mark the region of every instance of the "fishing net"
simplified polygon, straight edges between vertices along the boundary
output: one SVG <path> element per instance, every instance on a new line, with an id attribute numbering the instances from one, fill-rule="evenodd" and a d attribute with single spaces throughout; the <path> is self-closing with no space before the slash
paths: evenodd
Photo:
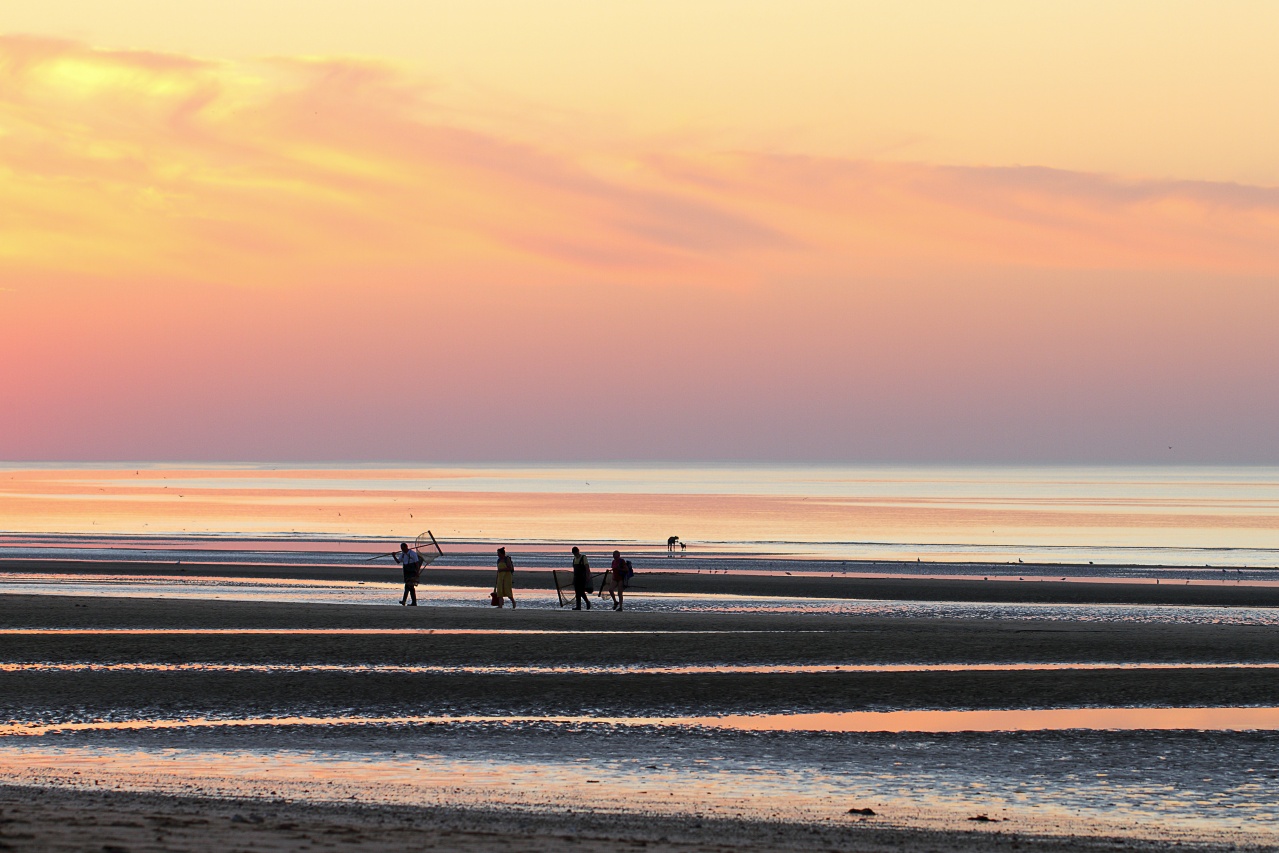
<path id="1" fill-rule="evenodd" d="M 572 604 L 575 599 L 573 584 L 573 575 L 571 571 L 552 570 L 552 574 L 558 598 L 559 606 L 563 607 Z"/>
<path id="2" fill-rule="evenodd" d="M 575 604 L 576 596 L 574 585 L 574 573 L 571 571 L 553 570 L 552 575 L 556 590 L 560 607 Z M 606 578 L 611 577 L 611 573 L 607 572 L 600 573 L 592 572 L 589 577 L 586 588 L 587 594 L 592 594 L 598 589 L 605 589 L 595 583 L 596 579 L 602 576 Z"/>
<path id="3" fill-rule="evenodd" d="M 432 535 L 429 531 L 419 534 L 415 541 L 415 549 L 417 553 L 422 561 L 422 566 L 428 565 L 442 555 L 442 551 Z"/>

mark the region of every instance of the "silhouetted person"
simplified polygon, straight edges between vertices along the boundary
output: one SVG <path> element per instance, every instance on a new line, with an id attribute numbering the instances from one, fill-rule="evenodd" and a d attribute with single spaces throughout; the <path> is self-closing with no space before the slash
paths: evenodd
<path id="1" fill-rule="evenodd" d="M 673 553 L 676 545 L 679 541 L 679 536 L 670 536 L 667 541 L 667 545 L 668 553 Z"/>
<path id="2" fill-rule="evenodd" d="M 574 610 L 581 610 L 581 604 L 585 601 L 586 609 L 590 610 L 591 606 L 588 596 L 590 580 L 590 567 L 586 556 L 580 552 L 579 547 L 575 546 L 571 549 L 573 555 L 572 564 L 574 592 Z"/>
<path id="3" fill-rule="evenodd" d="M 402 542 L 398 553 L 393 554 L 393 558 L 401 565 L 403 570 L 404 592 L 400 601 L 401 605 L 405 605 L 411 596 L 411 606 L 417 606 L 416 587 L 423 563 L 422 559 L 415 550 L 409 548 L 408 544 Z"/>
<path id="4" fill-rule="evenodd" d="M 497 551 L 497 572 L 494 593 L 498 598 L 500 608 L 505 605 L 501 601 L 506 598 L 510 599 L 513 609 L 517 606 L 513 593 L 513 579 L 514 569 L 513 560 L 507 555 L 504 547 L 499 547 Z"/>
<path id="5" fill-rule="evenodd" d="M 623 610 L 623 595 L 626 579 L 627 563 L 621 556 L 619 551 L 614 550 L 609 580 L 611 584 L 610 595 L 613 599 L 613 610 L 618 611 Z"/>

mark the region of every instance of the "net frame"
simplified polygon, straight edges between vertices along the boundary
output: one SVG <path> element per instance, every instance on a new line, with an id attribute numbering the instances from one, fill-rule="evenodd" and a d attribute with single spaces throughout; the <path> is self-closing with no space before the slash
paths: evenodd
<path id="1" fill-rule="evenodd" d="M 573 581 L 573 572 L 566 570 L 551 570 L 560 608 L 574 604 L 576 599 L 576 593 Z M 602 585 L 596 585 L 596 579 L 609 574 L 608 572 L 591 572 L 590 577 L 588 594 L 602 593 Z"/>
<path id="2" fill-rule="evenodd" d="M 429 565 L 442 555 L 442 550 L 429 530 L 418 536 L 415 540 L 414 549 L 421 561 L 421 568 Z M 429 550 L 429 552 L 424 552 L 424 548 Z"/>
<path id="3" fill-rule="evenodd" d="M 557 570 L 553 570 L 552 575 L 560 607 L 564 607 L 573 603 L 575 596 L 572 580 L 572 572 Z"/>

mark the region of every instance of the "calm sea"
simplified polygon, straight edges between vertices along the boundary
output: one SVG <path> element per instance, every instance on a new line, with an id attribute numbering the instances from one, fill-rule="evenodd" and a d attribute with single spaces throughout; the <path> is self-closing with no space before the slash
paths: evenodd
<path id="1" fill-rule="evenodd" d="M 293 553 L 298 559 L 347 561 L 387 542 L 413 538 L 428 529 L 453 553 L 488 551 L 495 542 L 529 550 L 579 543 L 665 553 L 667 537 L 678 536 L 692 557 L 727 555 L 885 561 L 1002 562 L 1279 568 L 1279 467 L 969 467 L 755 466 L 677 467 L 630 466 L 222 465 L 23 465 L 0 467 L 0 556 L 121 556 L 212 552 L 229 561 Z"/>

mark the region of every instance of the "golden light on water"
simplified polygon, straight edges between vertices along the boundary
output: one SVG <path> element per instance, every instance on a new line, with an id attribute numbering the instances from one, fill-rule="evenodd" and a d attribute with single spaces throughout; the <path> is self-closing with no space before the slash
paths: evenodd
<path id="1" fill-rule="evenodd" d="M 1025 547 L 1062 546 L 1149 548 L 1279 548 L 1279 481 L 1246 469 L 1153 472 L 1145 469 L 994 468 L 613 468 L 591 467 L 321 468 L 261 466 L 105 468 L 45 466 L 0 470 L 0 513 L 10 534 L 144 535 L 157 538 L 190 536 L 275 537 L 272 549 L 300 547 L 299 540 L 413 536 L 427 528 L 446 541 L 553 542 L 587 540 L 661 544 L 674 531 L 703 549 L 763 549 L 840 544 L 853 557 L 860 543 Z M 227 547 L 210 539 L 210 550 Z"/>

